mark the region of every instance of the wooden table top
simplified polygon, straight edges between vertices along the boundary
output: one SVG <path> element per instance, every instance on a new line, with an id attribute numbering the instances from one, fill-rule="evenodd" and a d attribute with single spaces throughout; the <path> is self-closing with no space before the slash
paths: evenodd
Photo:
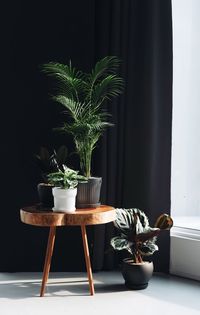
<path id="1" fill-rule="evenodd" d="M 114 221 L 116 219 L 116 215 L 115 208 L 106 205 L 102 205 L 97 208 L 78 209 L 74 212 L 70 213 L 57 212 L 53 212 L 52 210 L 47 211 L 42 209 L 40 206 L 37 205 L 33 206 L 25 207 L 20 210 L 20 217 L 22 222 L 28 224 L 38 226 L 63 226 L 91 225 L 102 224 Z"/>

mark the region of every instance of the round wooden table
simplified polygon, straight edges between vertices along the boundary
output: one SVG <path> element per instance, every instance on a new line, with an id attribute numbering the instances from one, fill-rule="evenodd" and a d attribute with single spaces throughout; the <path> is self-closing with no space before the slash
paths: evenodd
<path id="1" fill-rule="evenodd" d="M 90 290 L 90 294 L 94 296 L 94 288 L 90 258 L 86 229 L 86 225 L 93 225 L 102 224 L 114 221 L 116 217 L 115 209 L 111 206 L 103 205 L 97 208 L 79 209 L 72 213 L 68 213 L 48 211 L 44 210 L 39 206 L 35 206 L 25 207 L 20 210 L 20 217 L 22 222 L 28 224 L 36 226 L 46 227 L 50 227 L 45 259 L 43 274 L 42 284 L 40 294 L 41 297 L 44 296 L 45 288 L 48 278 L 51 264 L 51 260 L 53 252 L 54 245 L 56 232 L 56 227 L 63 226 L 80 226 L 81 228 L 84 251 L 85 259 Z"/>

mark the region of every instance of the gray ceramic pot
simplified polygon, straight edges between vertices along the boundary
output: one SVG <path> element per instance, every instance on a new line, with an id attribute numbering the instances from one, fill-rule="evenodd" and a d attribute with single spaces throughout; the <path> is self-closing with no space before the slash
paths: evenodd
<path id="1" fill-rule="evenodd" d="M 99 206 L 100 204 L 100 200 L 99 202 L 100 197 L 100 193 L 101 189 L 102 178 L 100 177 L 90 177 L 88 180 L 88 182 L 79 183 L 77 189 L 76 208 L 95 208 Z"/>
<path id="2" fill-rule="evenodd" d="M 122 274 L 124 278 L 126 287 L 133 290 L 138 290 L 145 289 L 148 285 L 148 283 L 153 273 L 153 262 L 145 262 L 137 264 L 132 261 L 131 259 L 127 258 L 123 260 L 122 269 Z"/>

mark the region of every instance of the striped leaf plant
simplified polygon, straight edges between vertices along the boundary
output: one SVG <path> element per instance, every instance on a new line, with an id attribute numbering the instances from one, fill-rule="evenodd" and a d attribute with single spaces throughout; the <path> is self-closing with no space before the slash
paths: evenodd
<path id="1" fill-rule="evenodd" d="M 154 227 L 150 227 L 148 218 L 144 212 L 139 209 L 135 208 L 128 209 L 118 208 L 116 211 L 116 219 L 114 223 L 115 227 L 119 234 L 111 239 L 111 246 L 116 250 L 127 250 L 130 254 L 134 263 L 143 263 L 143 256 L 149 256 L 154 254 L 154 252 L 158 250 L 158 246 L 156 244 L 157 237 L 160 232 L 164 230 L 168 230 L 172 227 L 173 223 L 172 219 L 169 215 L 165 214 L 161 214 L 157 219 Z"/>

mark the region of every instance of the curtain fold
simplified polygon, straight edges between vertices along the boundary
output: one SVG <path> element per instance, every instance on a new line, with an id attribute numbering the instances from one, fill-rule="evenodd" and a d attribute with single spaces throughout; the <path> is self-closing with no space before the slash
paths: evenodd
<path id="1" fill-rule="evenodd" d="M 95 154 L 101 157 L 96 159 L 95 170 L 103 175 L 102 202 L 118 207 L 138 207 L 146 212 L 152 225 L 158 215 L 163 212 L 170 213 L 170 183 L 171 161 L 171 131 L 172 109 L 172 29 L 171 0 L 162 1 L 154 0 L 150 1 L 132 0 L 95 0 L 95 60 L 108 55 L 117 55 L 121 60 L 121 67 L 120 71 L 125 80 L 125 90 L 123 95 L 107 106 L 115 126 L 107 131 Z M 100 227 L 94 231 L 94 236 L 98 243 L 98 247 L 94 246 L 93 265 L 96 270 L 103 268 L 110 269 L 115 266 L 115 254 L 108 251 L 110 237 L 114 234 L 113 224 Z M 159 240 L 160 250 L 154 257 L 156 270 L 168 271 L 169 265 L 169 234 L 165 233 Z M 101 251 L 107 253 L 103 256 L 97 254 Z M 98 241 L 102 238 L 102 242 Z"/>

